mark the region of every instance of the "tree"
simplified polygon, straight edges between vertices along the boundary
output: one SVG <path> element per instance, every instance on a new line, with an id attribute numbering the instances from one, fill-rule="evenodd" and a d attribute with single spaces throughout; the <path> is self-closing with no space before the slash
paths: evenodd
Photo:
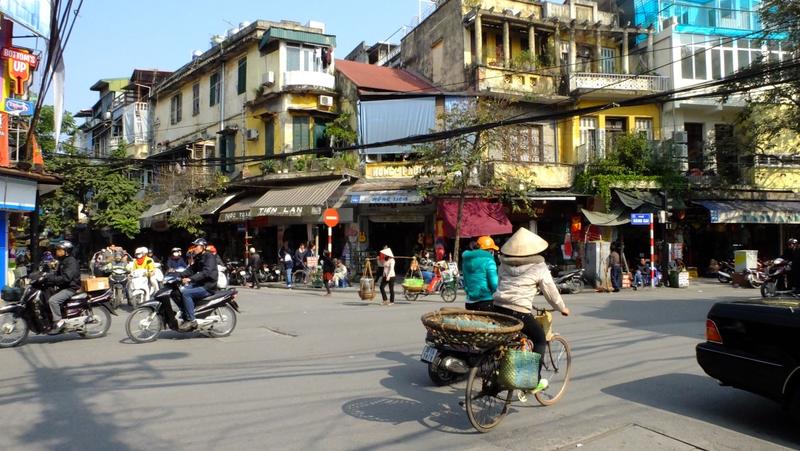
<path id="1" fill-rule="evenodd" d="M 49 172 L 62 178 L 65 183 L 50 196 L 41 201 L 43 213 L 41 219 L 45 228 L 57 236 L 67 234 L 78 222 L 79 208 L 82 207 L 90 228 L 106 227 L 132 239 L 139 231 L 139 218 L 144 209 L 144 203 L 134 198 L 141 188 L 138 180 L 133 180 L 129 177 L 136 169 L 123 146 L 111 152 L 111 162 L 96 162 L 74 148 L 69 148 L 63 153 L 50 155 L 45 162 Z"/>
<path id="2" fill-rule="evenodd" d="M 39 119 L 35 126 L 35 132 L 38 144 L 39 144 L 45 157 L 51 156 L 56 151 L 56 138 L 54 135 L 55 130 L 54 121 L 54 109 L 52 105 L 46 105 L 41 108 Z M 72 144 L 76 127 L 75 119 L 71 113 L 66 112 L 63 116 L 61 133 L 69 138 L 69 144 Z"/>
<path id="3" fill-rule="evenodd" d="M 495 171 L 491 163 L 506 161 L 526 161 L 521 156 L 531 151 L 518 132 L 526 126 L 504 126 L 481 131 L 471 134 L 460 134 L 439 142 L 415 146 L 412 160 L 420 167 L 414 178 L 420 183 L 420 191 L 439 197 L 457 197 L 459 201 L 455 229 L 454 261 L 458 262 L 460 251 L 460 242 L 464 204 L 468 196 L 506 200 L 516 209 L 525 209 L 529 208 L 528 193 L 535 189 L 534 174 L 518 163 L 513 170 Z M 460 103 L 448 106 L 447 110 L 439 116 L 440 127 L 444 131 L 492 123 L 506 118 L 508 113 L 515 110 L 515 105 L 506 100 L 486 98 L 464 100 Z"/>
<path id="4" fill-rule="evenodd" d="M 209 200 L 221 194 L 224 190 L 228 182 L 228 178 L 218 173 L 213 176 L 211 183 L 199 190 L 191 191 L 187 190 L 180 193 L 173 193 L 173 198 L 181 198 L 182 200 L 175 206 L 171 209 L 168 222 L 171 227 L 182 229 L 193 235 L 201 234 L 201 227 L 204 223 L 204 219 L 202 213 L 208 205 Z"/>

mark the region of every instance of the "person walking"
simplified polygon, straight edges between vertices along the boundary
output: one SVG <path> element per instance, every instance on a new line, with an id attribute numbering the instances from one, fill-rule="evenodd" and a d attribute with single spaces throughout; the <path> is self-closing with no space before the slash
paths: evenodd
<path id="1" fill-rule="evenodd" d="M 464 279 L 464 288 L 467 294 L 467 298 L 465 307 L 469 310 L 488 311 L 492 310 L 493 293 L 497 290 L 498 280 L 497 266 L 494 259 L 494 252 L 500 250 L 490 236 L 481 236 L 476 243 L 477 249 L 465 251 L 462 256 L 462 271 Z"/>
<path id="2" fill-rule="evenodd" d="M 622 277 L 621 258 L 616 245 L 611 247 L 611 252 L 608 260 L 611 278 L 611 281 L 613 292 L 619 292 L 622 285 Z"/>
<path id="3" fill-rule="evenodd" d="M 288 289 L 292 289 L 293 256 L 293 254 L 289 246 L 288 241 L 284 241 L 283 247 L 279 252 L 279 256 L 280 260 L 283 264 L 284 269 L 286 274 L 286 286 Z"/>
<path id="4" fill-rule="evenodd" d="M 251 288 L 260 289 L 260 282 L 258 279 L 258 272 L 262 265 L 262 261 L 261 257 L 254 247 L 251 246 L 249 249 L 248 265 L 247 266 L 250 274 L 251 280 Z"/>
<path id="5" fill-rule="evenodd" d="M 333 275 L 336 268 L 328 250 L 324 250 L 320 258 L 320 264 L 322 268 L 323 274 L 323 284 L 326 290 L 326 296 L 330 296 L 331 292 L 330 287 L 333 279 Z"/>
<path id="6" fill-rule="evenodd" d="M 395 260 L 391 248 L 387 247 L 379 252 L 384 256 L 383 271 L 382 277 L 380 285 L 380 289 L 383 301 L 383 305 L 394 305 L 394 301 L 395 295 L 394 290 L 395 276 Z M 387 284 L 389 287 L 390 296 L 388 299 L 385 290 Z"/>

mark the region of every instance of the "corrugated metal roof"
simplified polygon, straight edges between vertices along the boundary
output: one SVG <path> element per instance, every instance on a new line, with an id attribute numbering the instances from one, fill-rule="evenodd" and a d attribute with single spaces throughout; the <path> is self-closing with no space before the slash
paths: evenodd
<path id="1" fill-rule="evenodd" d="M 233 213 L 243 211 L 249 211 L 255 201 L 259 200 L 261 195 L 259 194 L 257 195 L 251 195 L 243 198 L 221 211 L 220 214 L 229 213 Z"/>
<path id="2" fill-rule="evenodd" d="M 282 188 L 272 189 L 266 193 L 252 205 L 253 208 L 268 207 L 300 207 L 307 206 L 314 207 L 324 205 L 342 183 L 342 179 L 322 182 L 310 183 L 305 185 L 288 188 Z"/>
<path id="3" fill-rule="evenodd" d="M 213 198 L 208 201 L 204 209 L 200 214 L 204 216 L 212 215 L 216 213 L 226 204 L 236 196 L 235 194 L 230 194 L 232 195 L 227 195 Z"/>
<path id="4" fill-rule="evenodd" d="M 335 62 L 337 70 L 354 83 L 358 88 L 391 92 L 414 92 L 422 94 L 438 92 L 433 85 L 421 78 L 405 70 L 391 68 L 338 59 Z"/>
<path id="5" fill-rule="evenodd" d="M 318 33 L 274 27 L 270 27 L 263 35 L 258 49 L 262 49 L 273 40 L 283 40 L 293 42 L 315 44 L 322 46 L 336 47 L 336 36 Z"/>

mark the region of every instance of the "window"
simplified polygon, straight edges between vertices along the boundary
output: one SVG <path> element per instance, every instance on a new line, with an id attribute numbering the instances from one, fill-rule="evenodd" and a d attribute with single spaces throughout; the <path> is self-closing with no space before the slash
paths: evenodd
<path id="1" fill-rule="evenodd" d="M 635 118 L 635 129 L 636 133 L 644 137 L 648 140 L 654 140 L 653 131 L 653 122 L 652 118 Z"/>
<path id="2" fill-rule="evenodd" d="M 616 53 L 616 49 L 603 47 L 601 50 L 601 67 L 602 73 L 611 74 L 616 73 L 615 67 Z"/>
<path id="3" fill-rule="evenodd" d="M 443 43 L 440 39 L 440 41 L 433 45 L 431 50 L 432 72 L 432 80 L 434 84 L 439 85 L 443 80 L 443 60 L 444 56 L 443 51 Z"/>
<path id="4" fill-rule="evenodd" d="M 600 131 L 598 129 L 598 118 L 592 116 L 580 117 L 580 145 L 583 149 L 579 158 L 583 161 L 587 161 L 603 157 L 603 152 L 599 145 L 602 142 L 599 138 Z"/>
<path id="5" fill-rule="evenodd" d="M 246 56 L 238 60 L 237 94 L 241 94 L 245 93 L 246 89 L 247 64 Z"/>
<path id="6" fill-rule="evenodd" d="M 706 54 L 707 50 L 706 46 L 708 39 L 701 36 L 687 35 L 683 35 L 681 41 L 682 45 L 681 50 L 682 78 L 686 79 L 707 80 L 707 59 Z"/>
<path id="7" fill-rule="evenodd" d="M 294 45 L 286 45 L 287 56 L 286 63 L 286 71 L 323 72 L 322 61 L 322 53 L 320 48 Z"/>
<path id="8" fill-rule="evenodd" d="M 512 161 L 525 162 L 544 162 L 545 158 L 542 137 L 542 126 L 538 125 L 532 125 L 528 126 L 518 126 L 511 130 L 509 150 L 509 156 Z"/>
<path id="9" fill-rule="evenodd" d="M 180 122 L 182 118 L 182 93 L 178 93 L 171 98 L 170 107 L 170 124 L 174 125 Z"/>
<path id="10" fill-rule="evenodd" d="M 199 82 L 192 85 L 192 115 L 195 116 L 199 115 L 200 111 L 200 86 Z"/>
<path id="11" fill-rule="evenodd" d="M 217 104 L 219 100 L 220 88 L 220 73 L 215 73 L 210 76 L 209 93 L 209 106 L 213 107 Z"/>
<path id="12" fill-rule="evenodd" d="M 329 143 L 330 141 L 329 137 L 325 134 L 327 127 L 327 122 L 324 118 L 320 118 L 314 117 L 314 129 L 313 148 L 320 149 L 328 148 L 330 147 Z"/>
<path id="13" fill-rule="evenodd" d="M 309 118 L 308 116 L 294 116 L 292 121 L 293 129 L 293 150 L 304 150 L 310 148 L 310 141 Z"/>
<path id="14" fill-rule="evenodd" d="M 264 131 L 265 153 L 266 156 L 271 156 L 275 154 L 274 141 L 274 133 L 275 127 L 273 118 L 270 118 L 264 121 Z"/>

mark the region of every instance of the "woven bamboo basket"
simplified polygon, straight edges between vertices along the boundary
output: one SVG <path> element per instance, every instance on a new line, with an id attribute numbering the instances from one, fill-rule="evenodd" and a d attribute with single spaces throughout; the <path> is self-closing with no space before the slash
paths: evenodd
<path id="1" fill-rule="evenodd" d="M 421 319 L 428 332 L 428 340 L 436 344 L 463 345 L 479 348 L 487 348 L 510 342 L 519 333 L 523 326 L 522 322 L 513 317 L 501 314 L 448 308 L 433 312 L 426 313 Z"/>

